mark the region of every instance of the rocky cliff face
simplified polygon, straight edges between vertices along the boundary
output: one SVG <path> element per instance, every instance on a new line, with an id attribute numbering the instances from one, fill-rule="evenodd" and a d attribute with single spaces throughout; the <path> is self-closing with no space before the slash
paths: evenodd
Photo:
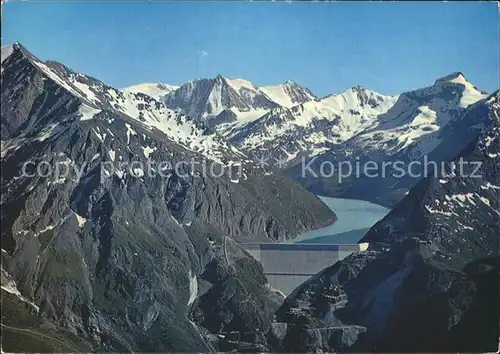
<path id="1" fill-rule="evenodd" d="M 5 351 L 26 351 L 42 346 L 54 351 L 97 350 L 120 351 L 215 351 L 222 345 L 213 335 L 227 331 L 265 328 L 270 316 L 279 305 L 279 298 L 269 287 L 259 264 L 237 247 L 236 242 L 246 240 L 284 240 L 306 230 L 333 222 L 335 217 L 317 198 L 277 172 L 258 168 L 242 153 L 200 123 L 167 108 L 149 96 L 134 92 L 123 93 L 95 79 L 74 72 L 58 63 L 40 61 L 18 44 L 6 51 L 2 50 L 2 170 L 1 174 L 2 268 L 2 293 L 9 297 L 10 317 L 2 318 L 2 324 L 10 329 L 11 338 L 3 342 Z"/>
<path id="2" fill-rule="evenodd" d="M 494 125 L 464 149 L 437 177 L 431 176 L 418 183 L 390 214 L 374 226 L 360 242 L 370 242 L 368 251 L 354 254 L 324 270 L 296 289 L 277 313 L 277 320 L 268 332 L 269 340 L 277 351 L 418 352 L 489 352 L 498 350 L 498 337 L 500 261 L 499 257 L 500 213 L 499 197 L 500 183 L 500 129 L 498 105 L 494 104 L 490 116 Z M 460 160 L 469 162 L 459 170 Z"/>

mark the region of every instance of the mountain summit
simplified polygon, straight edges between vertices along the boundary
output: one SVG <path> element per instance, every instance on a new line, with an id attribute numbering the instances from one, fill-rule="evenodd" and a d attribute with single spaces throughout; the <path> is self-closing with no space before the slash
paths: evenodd
<path id="1" fill-rule="evenodd" d="M 462 72 L 453 72 L 436 80 L 436 84 L 440 83 L 451 82 L 459 82 L 464 83 L 469 81 L 467 80 Z"/>
<path id="2" fill-rule="evenodd" d="M 285 83 L 281 85 L 269 86 L 264 86 L 260 89 L 269 97 L 280 105 L 284 107 L 290 108 L 296 105 L 300 104 L 316 99 L 316 96 L 309 90 L 301 86 L 291 79 L 288 79 Z"/>
<path id="3" fill-rule="evenodd" d="M 149 96 L 153 98 L 159 102 L 162 102 L 165 96 L 180 87 L 163 83 L 143 83 L 123 88 L 121 91 L 125 93 L 131 92 L 132 93 L 142 93 Z"/>
<path id="4" fill-rule="evenodd" d="M 234 121 L 241 116 L 249 115 L 257 117 L 265 110 L 278 106 L 257 88 L 247 81 L 240 79 L 229 79 L 219 75 L 214 79 L 200 79 L 191 81 L 185 84 L 165 97 L 165 103 L 169 108 L 178 109 L 191 116 L 202 120 L 206 122 L 210 125 L 215 125 Z"/>

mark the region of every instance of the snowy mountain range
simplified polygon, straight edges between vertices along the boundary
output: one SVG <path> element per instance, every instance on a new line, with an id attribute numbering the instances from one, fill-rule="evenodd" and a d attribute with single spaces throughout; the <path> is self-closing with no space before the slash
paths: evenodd
<path id="1" fill-rule="evenodd" d="M 227 135 L 230 141 L 244 150 L 283 159 L 288 163 L 292 163 L 296 157 L 302 154 L 313 156 L 330 149 L 336 144 L 343 142 L 373 125 L 378 116 L 386 112 L 396 102 L 397 96 L 384 96 L 375 92 L 359 87 L 354 87 L 341 94 L 328 96 L 324 98 L 311 100 L 294 106 L 290 108 L 284 107 L 275 108 L 256 120 L 243 126 L 239 126 L 228 132 L 224 127 L 220 130 L 222 135 Z"/>
<path id="2" fill-rule="evenodd" d="M 206 122 L 234 144 L 246 152 L 284 159 L 289 167 L 297 162 L 297 156 L 315 156 L 349 140 L 356 136 L 356 143 L 360 148 L 379 149 L 396 152 L 418 143 L 420 155 L 432 150 L 439 142 L 432 133 L 443 128 L 464 109 L 487 96 L 468 81 L 462 73 L 454 73 L 437 80 L 432 86 L 395 95 L 384 95 L 359 86 L 353 87 L 340 94 L 332 94 L 319 99 L 309 90 L 290 80 L 280 85 L 258 87 L 245 79 L 230 79 L 219 75 L 214 79 L 196 79 L 176 89 L 172 85 L 163 97 L 166 106 Z M 149 87 L 140 92 L 148 94 Z M 139 91 L 141 86 L 132 86 Z"/>
<path id="3" fill-rule="evenodd" d="M 179 112 L 173 111 L 146 94 L 129 89 L 122 92 L 103 83 L 91 77 L 76 73 L 58 62 L 41 62 L 18 44 L 10 47 L 2 48 L 2 63 L 17 51 L 22 53 L 33 65 L 28 68 L 24 66 L 15 78 L 18 83 L 31 74 L 31 70 L 37 69 L 44 73 L 44 77 L 27 79 L 38 81 L 32 82 L 39 92 L 43 92 L 44 83 L 49 79 L 58 85 L 68 93 L 79 99 L 80 103 L 75 114 L 82 121 L 97 119 L 105 119 L 109 111 L 118 115 L 134 119 L 134 123 L 138 124 L 152 133 L 161 133 L 173 142 L 177 143 L 191 151 L 200 153 L 213 160 L 220 162 L 233 160 L 237 161 L 248 160 L 245 155 L 216 134 L 209 130 L 201 123 Z M 16 135 L 22 127 L 22 134 L 2 145 L 3 153 L 13 150 L 22 145 L 38 122 L 34 119 L 25 127 L 25 120 L 20 119 L 13 122 L 2 120 L 2 141 Z M 40 139 L 55 137 L 62 131 L 63 121 L 45 122 Z M 52 102 L 45 102 L 51 106 L 46 108 L 42 103 L 40 110 L 47 108 L 46 116 L 58 109 L 63 110 Z M 126 124 L 128 142 L 131 135 L 138 134 Z M 110 132 L 100 132 L 97 128 L 93 132 L 104 139 Z M 19 116 L 25 112 L 13 112 Z M 19 85 L 16 89 L 21 90 Z"/>
<path id="4" fill-rule="evenodd" d="M 287 173 L 318 194 L 367 200 L 390 207 L 394 206 L 423 175 L 428 167 L 433 168 L 432 163 L 439 164 L 450 160 L 460 152 L 464 145 L 475 139 L 492 125 L 491 116 L 498 98 L 498 92 L 489 96 L 473 87 L 459 72 L 436 81 L 433 86 L 401 94 L 394 105 L 385 113 L 378 116 L 375 124 L 369 128 L 324 152 L 288 169 Z M 323 163 L 328 162 L 338 167 L 344 161 L 353 165 L 359 161 L 361 166 L 369 161 L 375 162 L 378 167 L 383 165 L 390 166 L 383 175 L 380 167 L 376 176 L 368 176 L 363 170 L 339 181 L 339 170 L 327 178 L 301 174 L 301 166 L 310 164 L 312 170 L 318 171 Z M 405 167 L 405 175 L 401 176 L 394 172 L 396 163 L 402 163 Z"/>
<path id="5" fill-rule="evenodd" d="M 1 234 L 2 352 L 87 352 L 91 351 L 130 352 L 195 352 L 219 351 L 209 339 L 223 331 L 253 331 L 274 312 L 282 299 L 269 285 L 260 264 L 238 247 L 237 242 L 275 242 L 335 222 L 335 215 L 318 198 L 279 172 L 257 166 L 246 155 L 198 120 L 168 108 L 148 95 L 130 91 L 122 92 L 86 75 L 77 73 L 57 62 L 42 62 L 18 43 L 1 50 Z M 237 164 L 243 168 L 235 176 L 226 168 Z M 203 168 L 215 165 L 219 170 L 210 174 Z M 216 307 L 216 302 L 224 300 L 225 308 Z M 249 303 L 256 312 L 245 311 Z M 43 164 L 48 169 L 36 173 Z"/>
<path id="6" fill-rule="evenodd" d="M 228 141 L 252 158 L 260 159 L 270 165 L 286 170 L 289 176 L 299 181 L 317 194 L 341 197 L 364 199 L 390 206 L 404 195 L 415 181 L 383 181 L 394 189 L 390 194 L 376 195 L 366 195 L 366 189 L 373 191 L 374 181 L 359 180 L 363 191 L 320 178 L 312 179 L 302 176 L 300 169 L 314 159 L 312 166 L 319 168 L 320 163 L 327 161 L 334 163 L 358 158 L 377 161 L 392 160 L 401 160 L 408 163 L 433 154 L 437 161 L 446 161 L 458 153 L 458 145 L 445 153 L 437 153 L 441 145 L 451 146 L 447 141 L 455 139 L 453 135 L 447 134 L 468 111 L 488 97 L 487 93 L 480 90 L 468 81 L 462 73 L 456 72 L 438 79 L 430 86 L 394 95 L 385 95 L 357 85 L 341 93 L 319 98 L 306 88 L 302 87 L 292 80 L 280 85 L 259 87 L 243 79 L 230 79 L 220 75 L 213 79 L 196 79 L 163 96 L 165 105 L 207 124 Z M 460 134 L 469 139 L 475 136 L 484 128 L 470 119 L 466 125 L 459 125 L 464 130 Z"/>

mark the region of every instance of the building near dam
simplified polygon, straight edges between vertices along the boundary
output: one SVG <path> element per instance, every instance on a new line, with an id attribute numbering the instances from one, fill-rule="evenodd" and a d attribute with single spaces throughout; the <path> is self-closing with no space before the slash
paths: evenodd
<path id="1" fill-rule="evenodd" d="M 297 287 L 312 276 L 324 269 L 331 266 L 340 260 L 355 252 L 367 250 L 368 243 L 354 244 L 341 244 L 337 245 L 329 244 L 311 244 L 299 243 L 281 244 L 259 243 L 246 243 L 239 245 L 244 249 L 263 265 L 264 271 L 271 285 L 285 294 L 288 295 Z"/>

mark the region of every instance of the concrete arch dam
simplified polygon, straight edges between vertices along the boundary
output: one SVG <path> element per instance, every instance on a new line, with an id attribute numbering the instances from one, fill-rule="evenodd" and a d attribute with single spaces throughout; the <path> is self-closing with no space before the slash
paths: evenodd
<path id="1" fill-rule="evenodd" d="M 282 244 L 260 243 L 245 243 L 239 245 L 243 248 L 262 264 L 270 285 L 288 295 L 297 287 L 312 276 L 324 269 L 331 266 L 338 261 L 355 252 L 367 250 L 368 243 L 356 244 L 341 244 L 337 245 L 329 244 L 308 244 L 298 243 Z"/>

